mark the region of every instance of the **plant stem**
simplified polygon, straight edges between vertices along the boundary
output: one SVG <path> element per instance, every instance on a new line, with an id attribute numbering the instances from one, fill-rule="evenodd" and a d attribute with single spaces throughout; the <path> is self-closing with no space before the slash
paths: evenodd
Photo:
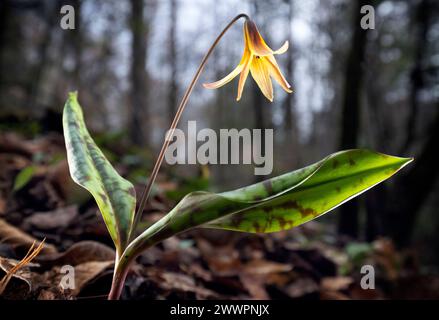
<path id="1" fill-rule="evenodd" d="M 138 254 L 139 253 L 173 235 L 176 233 L 165 228 L 169 221 L 169 217 L 165 216 L 150 227 L 140 236 L 133 240 L 119 257 L 119 255 L 116 256 L 115 269 L 111 289 L 108 298 L 110 300 L 119 300 L 125 281 L 127 275 L 131 265 L 135 260 Z M 143 241 L 143 239 L 147 239 L 147 241 Z"/>
<path id="2" fill-rule="evenodd" d="M 108 296 L 108 300 L 118 300 L 120 297 L 125 281 L 127 275 L 130 268 L 131 263 L 133 259 L 129 261 L 127 260 L 122 260 L 126 262 L 122 263 L 121 261 L 116 261 L 111 288 L 110 292 Z"/>
<path id="3" fill-rule="evenodd" d="M 193 78 L 182 99 L 171 124 L 164 141 L 157 159 L 155 163 L 147 184 L 144 190 L 135 216 L 130 238 L 131 241 L 135 235 L 135 231 L 149 197 L 154 183 L 164 158 L 166 150 L 171 142 L 173 135 L 191 94 L 206 64 L 208 59 L 217 45 L 225 34 L 235 22 L 242 18 L 249 19 L 249 17 L 245 14 L 240 14 L 233 18 L 230 22 L 217 37 L 203 58 Z"/>

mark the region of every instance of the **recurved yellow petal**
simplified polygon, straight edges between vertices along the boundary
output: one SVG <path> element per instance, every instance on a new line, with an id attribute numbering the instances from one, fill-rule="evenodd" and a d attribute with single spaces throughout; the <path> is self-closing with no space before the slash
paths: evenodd
<path id="1" fill-rule="evenodd" d="M 238 91 L 236 100 L 239 101 L 241 98 L 244 86 L 249 73 L 251 64 L 253 59 L 254 59 L 253 55 L 249 54 L 246 57 L 246 61 L 245 61 L 243 69 L 240 75 L 238 86 Z"/>
<path id="2" fill-rule="evenodd" d="M 242 71 L 244 66 L 241 64 L 239 64 L 235 69 L 226 76 L 223 78 L 215 82 L 209 83 L 203 83 L 203 86 L 206 88 L 211 89 L 215 89 L 220 87 L 226 84 L 232 80 Z"/>
<path id="3" fill-rule="evenodd" d="M 265 97 L 272 102 L 273 100 L 273 89 L 267 65 L 266 57 L 254 57 L 251 62 L 250 71 L 252 76 L 258 85 Z"/>
<path id="4" fill-rule="evenodd" d="M 267 60 L 267 65 L 269 72 L 269 73 L 279 84 L 286 92 L 290 93 L 292 92 L 290 84 L 287 81 L 280 70 L 280 69 L 274 57 L 275 56 L 268 56 L 264 58 Z"/>
<path id="5" fill-rule="evenodd" d="M 282 54 L 286 52 L 288 50 L 289 46 L 289 42 L 288 41 L 284 41 L 286 42 L 277 50 L 273 51 L 273 54 Z"/>
<path id="6" fill-rule="evenodd" d="M 288 50 L 289 44 L 287 40 L 278 50 L 274 51 L 266 44 L 259 32 L 255 23 L 248 18 L 244 24 L 244 52 L 239 64 L 232 72 L 222 79 L 216 82 L 203 84 L 205 88 L 216 89 L 228 83 L 240 73 L 237 96 L 236 100 L 239 101 L 241 99 L 246 80 L 250 72 L 264 95 L 268 100 L 273 101 L 273 89 L 271 77 L 275 79 L 286 92 L 290 93 L 292 92 L 290 84 L 286 80 L 281 71 L 274 57 L 274 54 L 280 54 L 284 53 Z"/>

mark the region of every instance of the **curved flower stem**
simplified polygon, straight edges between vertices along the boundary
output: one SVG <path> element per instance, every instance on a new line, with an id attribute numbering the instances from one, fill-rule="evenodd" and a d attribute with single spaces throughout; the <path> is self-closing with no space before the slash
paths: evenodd
<path id="1" fill-rule="evenodd" d="M 155 163 L 147 184 L 142 194 L 134 220 L 130 236 L 130 242 L 135 238 L 135 231 L 151 192 L 152 187 L 154 183 L 164 158 L 166 150 L 170 143 L 173 135 L 191 94 L 207 62 L 213 51 L 224 35 L 239 19 L 244 18 L 248 21 L 249 17 L 245 14 L 239 14 L 229 22 L 229 23 L 217 37 L 203 58 L 193 78 L 182 99 L 171 124 L 164 141 L 157 159 Z M 108 298 L 110 300 L 119 300 L 125 281 L 127 275 L 131 265 L 136 258 L 137 257 L 123 254 L 120 258 L 116 256 L 115 267 L 111 289 Z M 160 230 L 150 230 L 151 236 L 148 246 L 149 247 L 171 235 L 161 235 L 158 231 Z M 135 242 L 129 245 L 136 245 Z M 160 227 L 160 224 L 155 224 L 159 227 Z"/>
<path id="2" fill-rule="evenodd" d="M 206 64 L 214 49 L 218 44 L 224 35 L 236 21 L 242 18 L 249 19 L 249 17 L 245 14 L 240 14 L 233 18 L 230 22 L 217 37 L 203 58 L 195 74 L 180 103 L 166 136 L 163 144 L 150 176 L 147 184 L 144 190 L 135 216 L 130 238 L 131 241 L 135 235 L 135 231 L 142 215 L 143 211 L 151 192 L 151 190 L 156 178 L 164 158 L 166 150 L 171 142 L 173 135 L 191 94 Z"/>

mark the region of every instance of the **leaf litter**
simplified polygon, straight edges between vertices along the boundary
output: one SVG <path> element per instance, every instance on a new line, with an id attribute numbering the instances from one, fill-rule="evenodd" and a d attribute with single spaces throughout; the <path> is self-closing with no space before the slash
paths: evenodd
<path id="1" fill-rule="evenodd" d="M 399 252 L 389 239 L 378 239 L 370 244 L 357 244 L 340 239 L 330 226 L 313 221 L 295 229 L 267 235 L 251 235 L 218 230 L 195 229 L 167 240 L 143 253 L 128 275 L 122 298 L 138 300 L 147 299 L 356 299 L 424 298 L 439 298 L 439 277 L 422 275 L 415 251 Z M 1 299 L 105 299 L 110 287 L 115 251 L 96 206 L 89 195 L 71 181 L 66 163 L 62 136 L 54 133 L 31 141 L 15 133 L 0 134 L 0 259 Z M 176 197 L 167 195 L 184 187 L 184 179 L 175 179 L 175 173 L 169 174 L 163 170 L 150 204 L 144 210 L 143 229 L 167 213 L 175 205 Z M 376 270 L 376 290 L 363 290 L 360 285 L 362 275 L 358 266 L 372 264 Z M 146 170 L 123 162 L 123 156 L 131 150 L 119 147 L 112 151 L 119 160 L 118 170 L 127 174 Z M 63 268 L 66 264 L 74 269 L 75 285 L 73 289 L 62 289 Z M 26 167 L 34 168 L 32 174 L 26 178 L 19 189 L 14 190 L 17 176 Z M 135 185 L 137 191 L 142 191 L 142 185 Z"/>

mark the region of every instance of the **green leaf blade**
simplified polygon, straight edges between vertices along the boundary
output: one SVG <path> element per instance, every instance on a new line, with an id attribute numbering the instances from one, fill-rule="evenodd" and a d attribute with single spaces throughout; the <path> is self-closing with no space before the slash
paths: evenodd
<path id="1" fill-rule="evenodd" d="M 349 150 L 334 154 L 321 161 L 319 168 L 308 177 L 300 184 L 281 195 L 271 200 L 263 201 L 257 205 L 209 222 L 205 227 L 217 228 L 238 231 L 262 233 L 275 232 L 296 227 L 330 211 L 356 196 L 357 196 L 390 177 L 413 159 L 394 157 L 366 150 Z"/>
<path id="2" fill-rule="evenodd" d="M 356 149 L 343 151 L 333 154 L 316 163 L 295 171 L 249 186 L 232 191 L 217 194 L 208 192 L 193 192 L 185 196 L 169 213 L 146 230 L 131 242 L 123 254 L 124 258 L 128 261 L 145 249 L 173 235 L 195 227 L 213 228 L 254 233 L 269 233 L 289 229 L 300 225 L 318 217 L 328 212 L 352 198 L 366 191 L 377 184 L 387 179 L 413 160 L 412 158 L 402 158 L 390 156 L 367 150 Z"/>
<path id="3" fill-rule="evenodd" d="M 339 152 L 331 155 L 316 163 L 295 171 L 249 186 L 232 191 L 217 194 L 206 192 L 194 192 L 189 194 L 167 215 L 159 222 L 162 233 L 177 233 L 195 227 L 200 227 L 259 233 L 275 232 L 295 227 L 313 219 L 333 209 L 377 184 L 387 179 L 413 159 L 394 157 L 367 150 L 356 149 Z M 137 241 L 144 241 L 149 235 L 148 229 Z"/>
<path id="4" fill-rule="evenodd" d="M 128 181 L 120 176 L 112 166 L 90 136 L 85 124 L 82 110 L 77 100 L 77 93 L 70 93 L 63 112 L 63 127 L 70 173 L 75 182 L 90 192 L 96 201 L 108 230 L 115 244 L 117 250 L 121 253 L 127 245 L 132 226 L 135 209 L 136 198 L 134 186 Z"/>

